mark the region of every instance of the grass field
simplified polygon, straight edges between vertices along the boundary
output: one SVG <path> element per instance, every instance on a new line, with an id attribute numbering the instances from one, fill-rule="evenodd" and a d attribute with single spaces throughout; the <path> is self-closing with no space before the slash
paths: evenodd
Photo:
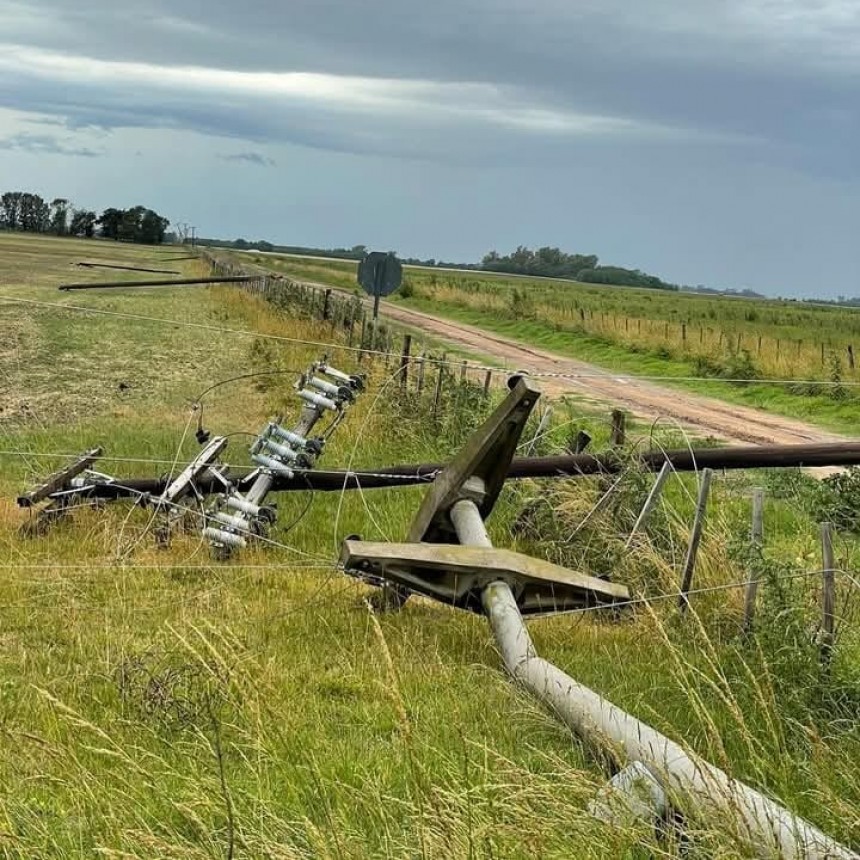
<path id="1" fill-rule="evenodd" d="M 194 401 L 215 381 L 258 370 L 284 370 L 284 377 L 237 380 L 204 399 L 203 423 L 213 433 L 255 433 L 271 415 L 295 412 L 291 376 L 319 354 L 293 340 L 329 340 L 332 330 L 316 321 L 283 317 L 259 299 L 229 287 L 71 294 L 54 290 L 63 279 L 85 279 L 70 264 L 89 258 L 156 268 L 172 250 L 0 235 L 0 857 L 15 858 L 675 857 L 683 849 L 642 829 L 617 830 L 591 818 L 585 808 L 607 776 L 598 758 L 506 679 L 484 620 L 416 599 L 399 615 L 372 616 L 363 601 L 371 590 L 334 570 L 342 536 L 401 539 L 422 495 L 420 489 L 282 496 L 272 543 L 215 564 L 195 532 L 180 536 L 165 550 L 153 545 L 150 510 L 125 504 L 78 510 L 40 539 L 25 539 L 18 531 L 29 515 L 14 506 L 14 496 L 63 460 L 52 455 L 104 444 L 108 456 L 98 467 L 119 476 L 164 474 L 196 452 Z M 811 632 L 817 618 L 818 578 L 783 575 L 817 568 L 816 520 L 841 510 L 849 527 L 855 508 L 793 473 L 719 477 L 695 583 L 710 587 L 744 579 L 755 564 L 765 575 L 757 636 L 745 641 L 738 631 L 743 594 L 738 589 L 695 597 L 693 616 L 682 625 L 668 600 L 617 624 L 588 615 L 537 620 L 529 625 L 539 649 L 573 676 L 856 847 L 860 838 L 860 658 L 856 589 L 839 579 L 840 642 L 830 671 L 821 670 Z M 495 542 L 625 582 L 640 594 L 672 593 L 688 532 L 695 481 L 673 479 L 647 538 L 626 554 L 623 541 L 649 486 L 647 477 L 631 471 L 612 505 L 582 522 L 609 484 L 602 478 L 546 484 L 523 482 L 507 488 L 489 525 Z M 325 466 L 372 466 L 449 457 L 492 406 L 477 390 L 451 383 L 437 421 L 428 414 L 428 397 L 399 391 L 381 364 L 364 365 L 370 386 L 324 453 Z M 721 822 L 690 822 L 686 857 L 753 857 Z M 752 560 L 737 546 L 749 516 L 749 488 L 764 481 L 768 487 L 766 557 Z M 606 424 L 571 401 L 556 408 L 556 427 L 540 448 L 552 452 L 578 426 L 606 444 Z M 859 546 L 847 526 L 837 543 L 839 567 L 856 570 Z M 228 447 L 230 463 L 247 464 L 245 440 L 237 435 Z M 347 370 L 358 370 L 353 354 L 335 345 L 331 361 Z M 197 261 L 182 261 L 184 273 L 200 271 Z"/>
<path id="2" fill-rule="evenodd" d="M 518 340 L 619 371 L 670 378 L 670 384 L 730 401 L 810 421 L 852 435 L 856 433 L 860 376 L 851 364 L 860 345 L 860 310 L 783 301 L 768 301 L 524 278 L 408 267 L 405 271 L 406 293 L 391 297 L 406 306 L 469 323 Z M 356 263 L 281 255 L 248 253 L 239 255 L 290 276 L 354 289 Z"/>

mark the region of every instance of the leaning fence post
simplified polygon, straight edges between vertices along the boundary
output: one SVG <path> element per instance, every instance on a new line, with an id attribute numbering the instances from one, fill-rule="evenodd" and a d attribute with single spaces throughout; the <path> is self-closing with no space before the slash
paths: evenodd
<path id="1" fill-rule="evenodd" d="M 757 593 L 761 576 L 759 567 L 756 563 L 750 573 L 749 580 L 746 587 L 744 609 L 743 631 L 748 634 L 752 630 Z M 753 550 L 759 551 L 763 543 L 763 507 L 764 491 L 760 488 L 754 488 L 752 496 L 752 505 L 751 538 Z"/>
<path id="2" fill-rule="evenodd" d="M 405 334 L 404 337 L 400 362 L 399 377 L 401 387 L 407 387 L 408 383 L 408 370 L 409 366 L 412 337 L 410 334 Z"/>
<path id="3" fill-rule="evenodd" d="M 692 582 L 698 550 L 703 529 L 712 474 L 712 470 L 707 468 L 702 470 L 701 478 L 694 521 L 683 569 L 681 592 L 679 598 L 679 608 L 683 614 L 689 606 L 688 595 Z"/>
<path id="4" fill-rule="evenodd" d="M 488 369 L 485 375 L 483 387 L 483 395 L 488 397 L 492 379 L 492 371 Z"/>
<path id="5" fill-rule="evenodd" d="M 830 661 L 832 655 L 834 640 L 835 578 L 832 535 L 832 523 L 825 522 L 820 525 L 821 533 L 822 557 L 822 624 L 821 647 L 821 661 L 826 666 Z"/>
<path id="6" fill-rule="evenodd" d="M 660 497 L 664 485 L 672 471 L 672 464 L 667 460 L 663 464 L 637 518 L 625 544 L 625 550 L 629 549 L 635 536 L 645 525 Z"/>

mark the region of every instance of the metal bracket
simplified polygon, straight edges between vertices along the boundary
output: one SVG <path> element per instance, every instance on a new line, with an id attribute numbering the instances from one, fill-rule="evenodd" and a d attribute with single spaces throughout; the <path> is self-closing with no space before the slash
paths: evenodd
<path id="1" fill-rule="evenodd" d="M 51 474 L 45 481 L 17 497 L 18 507 L 29 508 L 48 498 L 49 503 L 38 511 L 36 516 L 21 526 L 20 533 L 26 537 L 35 537 L 44 535 L 53 524 L 65 518 L 73 504 L 86 492 L 86 482 L 78 476 L 90 473 L 89 466 L 96 462 L 103 452 L 102 447 L 96 447 L 85 452 L 72 462 Z"/>
<path id="2" fill-rule="evenodd" d="M 102 455 L 103 451 L 102 447 L 96 447 L 83 453 L 79 458 L 53 473 L 42 483 L 17 497 L 17 503 L 19 507 L 30 507 L 51 495 L 66 489 L 70 486 L 72 479 L 79 475 L 86 470 Z"/>
<path id="3" fill-rule="evenodd" d="M 406 543 L 394 544 L 345 540 L 341 559 L 347 572 L 383 586 L 379 608 L 400 608 L 412 592 L 480 614 L 484 612 L 482 593 L 491 583 L 502 581 L 509 586 L 522 615 L 546 614 L 626 601 L 630 597 L 626 588 L 525 555 L 492 547 L 482 525 L 499 497 L 518 443 L 540 393 L 526 377 L 514 377 L 509 395 L 468 441 L 430 487 L 411 526 Z"/>
<path id="4" fill-rule="evenodd" d="M 381 543 L 345 540 L 341 560 L 346 570 L 361 578 L 392 583 L 402 588 L 460 608 L 483 614 L 482 591 L 492 582 L 502 580 L 510 586 L 522 615 L 548 614 L 622 602 L 629 599 L 628 590 L 622 586 L 569 570 L 549 562 L 504 549 L 464 546 L 459 544 Z"/>
<path id="5" fill-rule="evenodd" d="M 502 489 L 519 440 L 540 393 L 531 381 L 522 376 L 513 378 L 511 392 L 436 478 L 425 497 L 407 535 L 407 542 L 456 543 L 456 532 L 448 515 L 455 502 L 467 497 L 476 502 L 482 518 L 486 520 L 493 508 Z"/>

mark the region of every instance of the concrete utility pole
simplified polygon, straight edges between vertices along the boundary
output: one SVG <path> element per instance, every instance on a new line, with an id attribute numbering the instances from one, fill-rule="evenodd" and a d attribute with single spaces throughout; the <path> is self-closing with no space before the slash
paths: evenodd
<path id="1" fill-rule="evenodd" d="M 643 817 L 653 823 L 667 815 L 670 804 L 714 827 L 730 827 L 738 839 L 755 847 L 758 857 L 815 860 L 857 860 L 858 855 L 764 795 L 728 775 L 624 711 L 539 656 L 523 620 L 523 614 L 545 614 L 579 606 L 622 603 L 629 597 L 625 588 L 517 554 L 493 549 L 484 524 L 503 486 L 514 451 L 539 393 L 526 379 L 515 380 L 510 394 L 432 484 L 415 518 L 406 544 L 370 544 L 347 540 L 341 557 L 346 570 L 388 587 L 389 602 L 401 607 L 411 591 L 486 615 L 509 675 L 555 712 L 564 723 L 599 750 L 612 750 L 620 763 L 627 765 L 611 782 L 591 810 L 615 823 Z"/>

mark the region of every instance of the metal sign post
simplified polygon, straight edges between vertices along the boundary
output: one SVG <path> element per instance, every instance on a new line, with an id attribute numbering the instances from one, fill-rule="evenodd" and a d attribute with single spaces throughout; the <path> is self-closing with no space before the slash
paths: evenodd
<path id="1" fill-rule="evenodd" d="M 402 282 L 402 264 L 393 253 L 375 252 L 370 252 L 359 263 L 357 278 L 359 285 L 370 295 L 374 296 L 373 317 L 375 321 L 378 317 L 379 304 L 381 297 L 390 295 L 398 289 Z"/>

